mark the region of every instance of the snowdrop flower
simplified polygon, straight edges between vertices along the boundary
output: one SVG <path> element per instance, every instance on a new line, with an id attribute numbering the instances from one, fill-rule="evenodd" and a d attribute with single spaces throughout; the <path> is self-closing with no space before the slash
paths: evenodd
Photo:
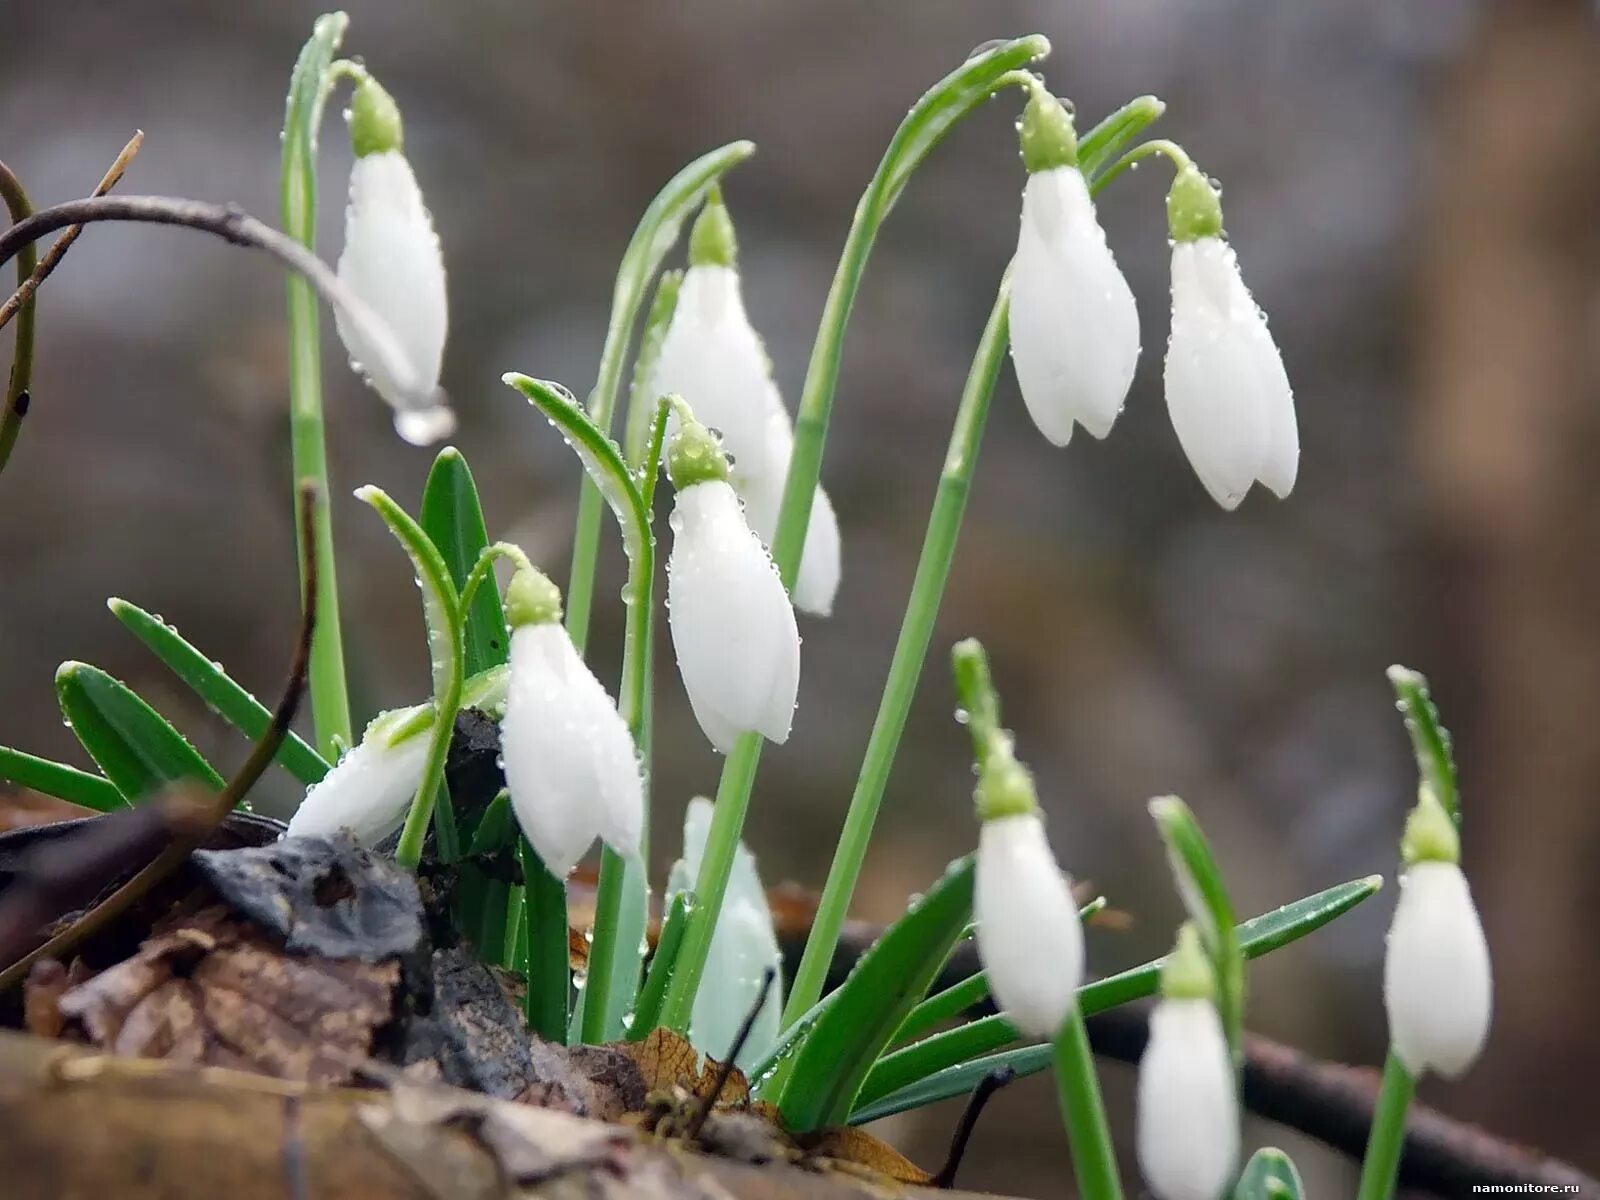
<path id="1" fill-rule="evenodd" d="M 1172 282 L 1171 331 L 1165 367 L 1165 389 L 1170 418 L 1178 439 L 1206 490 L 1223 509 L 1233 510 L 1256 480 L 1282 499 L 1293 489 L 1298 470 L 1299 442 L 1293 395 L 1280 354 L 1262 314 L 1241 277 L 1235 253 L 1222 236 L 1222 212 L 1216 188 L 1187 160 L 1178 173 L 1168 197 Z"/>
<path id="2" fill-rule="evenodd" d="M 981 826 L 976 868 L 974 905 L 978 949 L 996 1004 L 1023 1035 L 1053 1039 L 1075 1004 L 1085 965 L 1081 922 L 1068 877 L 1062 871 L 1047 841 L 1030 773 L 1013 755 L 1009 735 L 1000 734 L 984 761 L 975 795 Z"/>
<path id="3" fill-rule="evenodd" d="M 391 713 L 372 721 L 358 744 L 348 751 L 322 780 L 314 784 L 289 822 L 286 836 L 333 836 L 342 832 L 350 834 L 361 846 L 372 847 L 382 842 L 402 826 L 419 787 L 430 741 L 425 729 L 395 745 L 388 739 L 396 724 Z"/>
<path id="4" fill-rule="evenodd" d="M 680 394 L 687 400 L 699 420 L 718 431 L 742 476 L 755 478 L 774 468 L 767 455 L 770 365 L 760 339 L 750 322 L 743 303 L 734 230 L 718 188 L 713 188 L 691 231 L 688 263 L 673 314 L 659 351 L 650 389 L 652 395 Z M 787 467 L 786 458 L 775 469 Z"/>
<path id="5" fill-rule="evenodd" d="M 356 159 L 351 174 L 344 247 L 337 265 L 338 277 L 371 312 L 353 313 L 338 309 L 336 325 L 354 367 L 395 411 L 396 429 L 406 441 L 423 446 L 449 435 L 456 422 L 438 385 L 447 328 L 445 277 L 440 245 L 411 168 L 403 153 L 400 112 L 389 94 L 369 76 L 357 86 L 347 118 Z"/>
<path id="6" fill-rule="evenodd" d="M 782 959 L 770 909 L 752 856 L 742 841 L 737 847 L 722 906 L 706 960 L 705 976 L 718 982 L 715 987 L 701 987 L 695 998 L 688 1037 L 697 1050 L 723 1062 L 741 1023 L 759 997 L 766 968 L 774 968 L 776 975 L 735 1065 L 746 1071 L 760 1061 L 778 1040 L 782 1007 Z M 670 870 L 667 899 L 679 892 L 692 892 L 698 877 L 713 813 L 712 803 L 701 796 L 690 801 L 685 818 L 683 855 Z"/>
<path id="7" fill-rule="evenodd" d="M 1194 926 L 1186 922 L 1161 972 L 1161 998 L 1150 1017 L 1148 1042 L 1138 1069 L 1137 1148 L 1141 1171 L 1152 1192 L 1162 1200 L 1217 1200 L 1233 1181 L 1239 1152 L 1239 1115 L 1233 1062 L 1215 1005 L 1215 978 Z"/>
<path id="8" fill-rule="evenodd" d="M 1109 248 L 1078 164 L 1072 117 L 1062 103 L 1037 84 L 1020 124 L 1022 155 L 1028 172 L 1017 247 L 1011 271 L 1010 348 L 1023 400 L 1037 427 L 1052 444 L 1066 446 L 1076 421 L 1097 438 L 1106 437 L 1122 407 L 1134 374 L 1140 347 L 1139 323 L 1133 295 Z"/>
<path id="9" fill-rule="evenodd" d="M 1408 818 L 1402 850 L 1407 867 L 1401 879 L 1401 891 L 1387 943 L 1383 989 L 1392 1048 L 1414 1079 L 1431 1070 L 1451 1080 L 1463 1074 L 1479 1056 L 1488 1034 L 1492 1004 L 1492 978 L 1486 940 L 1465 878 L 1459 866 L 1459 838 L 1453 820 L 1444 810 L 1431 787 L 1423 785 L 1418 804 Z"/>
<path id="10" fill-rule="evenodd" d="M 731 466 L 730 481 L 745 504 L 745 512 L 751 528 L 769 549 L 775 537 L 793 442 L 792 425 L 775 386 L 769 378 L 766 386 L 769 392 L 765 459 L 770 469 L 753 474 L 743 471 L 737 459 Z M 820 483 L 815 491 L 800 562 L 792 592 L 793 604 L 800 610 L 816 616 L 830 616 L 841 577 L 841 541 L 836 513 Z"/>
<path id="11" fill-rule="evenodd" d="M 714 747 L 726 754 L 740 733 L 753 730 L 780 744 L 789 738 L 799 678 L 799 637 L 792 605 L 769 555 L 748 525 L 740 501 L 728 481 L 729 468 L 716 439 L 679 400 L 678 429 L 667 449 L 668 473 L 677 491 L 670 523 L 674 538 L 668 562 L 669 625 L 680 672 L 697 720 Z"/>
<path id="12" fill-rule="evenodd" d="M 505 610 L 511 633 L 509 658 L 510 676 L 501 726 L 502 762 L 514 813 L 520 826 L 547 869 L 558 878 L 566 877 L 598 835 L 619 855 L 631 859 L 639 856 L 643 815 L 643 785 L 635 745 L 610 696 L 582 660 L 561 623 L 560 592 L 549 579 L 529 565 L 517 570 L 506 593 Z"/>

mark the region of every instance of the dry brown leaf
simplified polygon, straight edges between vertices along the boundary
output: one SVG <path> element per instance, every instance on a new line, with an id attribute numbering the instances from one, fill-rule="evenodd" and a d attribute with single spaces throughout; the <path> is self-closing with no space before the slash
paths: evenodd
<path id="1" fill-rule="evenodd" d="M 806 1162 L 811 1165 L 839 1164 L 854 1168 L 863 1168 L 902 1183 L 914 1185 L 928 1185 L 934 1178 L 885 1142 L 862 1129 L 847 1126 L 827 1129 L 805 1139 Z"/>
<path id="2" fill-rule="evenodd" d="M 679 1088 L 703 1100 L 715 1085 L 722 1065 L 707 1057 L 702 1061 L 701 1056 L 683 1036 L 664 1027 L 657 1027 L 644 1040 L 633 1043 L 618 1043 L 617 1048 L 629 1055 L 637 1065 L 648 1091 L 664 1091 Z M 743 1104 L 749 1100 L 750 1092 L 748 1081 L 741 1071 L 734 1067 L 716 1099 L 718 1103 L 726 1105 Z"/>

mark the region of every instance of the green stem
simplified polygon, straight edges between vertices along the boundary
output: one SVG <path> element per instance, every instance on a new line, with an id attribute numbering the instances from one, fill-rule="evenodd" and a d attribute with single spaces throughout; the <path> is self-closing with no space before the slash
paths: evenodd
<path id="1" fill-rule="evenodd" d="M 3 411 L 0 415 L 0 471 L 7 463 L 27 410 L 35 341 L 36 293 L 27 297 L 17 312 L 13 362 L 6 391 Z M 0 162 L 0 199 L 5 203 L 13 223 L 19 222 L 33 213 L 33 207 L 19 180 L 4 164 Z M 32 275 L 37 265 L 37 246 L 30 242 L 17 253 L 17 279 L 20 288 Z"/>
<path id="2" fill-rule="evenodd" d="M 525 879 L 522 891 L 522 922 L 526 932 L 529 955 L 526 965 L 526 1019 L 531 1030 L 548 1042 L 565 1043 L 570 989 L 566 884 L 550 873 L 524 837 L 517 848 Z"/>
<path id="3" fill-rule="evenodd" d="M 312 534 L 318 620 L 312 643 L 308 677 L 317 748 L 331 762 L 353 742 L 345 671 L 329 497 L 330 493 L 322 406 L 319 316 L 316 293 L 307 280 L 292 275 L 287 282 L 291 456 L 295 481 L 314 482 Z M 342 12 L 321 16 L 298 59 L 291 80 L 282 140 L 281 203 L 284 231 L 308 249 L 314 248 L 317 216 L 316 148 L 318 131 L 331 80 L 331 61 L 349 21 Z M 300 562 L 309 560 L 301 547 Z"/>
<path id="4" fill-rule="evenodd" d="M 1357 1200 L 1388 1200 L 1394 1192 L 1405 1139 L 1407 1113 L 1415 1088 L 1415 1081 L 1391 1049 L 1387 1058 L 1362 1168 Z"/>
<path id="5" fill-rule="evenodd" d="M 1111 1136 L 1094 1069 L 1092 1055 L 1082 1015 L 1075 1004 L 1054 1044 L 1054 1065 L 1061 1109 L 1072 1152 L 1074 1170 L 1080 1200 L 1120 1200 L 1122 1195 Z"/>
<path id="6" fill-rule="evenodd" d="M 993 391 L 1006 352 L 1009 284 L 1003 280 L 971 366 L 953 427 L 906 610 L 877 713 L 836 851 L 784 1013 L 785 1026 L 819 999 L 841 933 L 927 652 L 949 576 Z"/>

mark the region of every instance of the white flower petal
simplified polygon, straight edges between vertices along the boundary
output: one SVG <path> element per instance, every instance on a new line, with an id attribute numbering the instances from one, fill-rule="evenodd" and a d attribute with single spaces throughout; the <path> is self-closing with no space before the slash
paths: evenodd
<path id="1" fill-rule="evenodd" d="M 374 847 L 402 826 L 419 787 L 430 740 L 426 733 L 418 734 L 395 746 L 388 746 L 383 735 L 368 736 L 346 753 L 326 776 L 312 787 L 288 824 L 287 836 L 331 836 L 347 831 L 361 846 Z"/>
<path id="2" fill-rule="evenodd" d="M 1239 1150 L 1239 1116 L 1232 1061 L 1215 1007 L 1205 999 L 1164 999 L 1158 1003 L 1149 1020 L 1149 1040 L 1140 1063 L 1138 1079 L 1137 1146 L 1141 1171 L 1152 1192 L 1162 1200 L 1217 1200 L 1233 1181 Z"/>
<path id="3" fill-rule="evenodd" d="M 696 1049 L 718 1060 L 724 1059 L 742 1022 L 759 995 L 764 971 L 770 966 L 778 973 L 736 1064 L 746 1070 L 762 1059 L 777 1041 L 782 1008 L 781 956 L 771 915 L 753 857 L 742 841 L 737 848 L 722 908 L 707 957 L 706 974 L 718 986 L 701 988 L 694 1003 L 689 1036 Z M 692 891 L 698 876 L 714 807 L 704 797 L 691 800 L 685 819 L 683 858 L 672 867 L 668 897 L 679 891 Z"/>
<path id="4" fill-rule="evenodd" d="M 1172 325 L 1165 370 L 1166 394 L 1170 418 L 1183 449 L 1208 492 L 1225 509 L 1234 509 L 1257 478 L 1282 497 L 1292 488 L 1298 469 L 1298 433 L 1292 394 L 1279 352 L 1260 311 L 1241 278 L 1234 250 L 1218 237 L 1175 243 L 1172 254 Z"/>
<path id="5" fill-rule="evenodd" d="M 730 481 L 745 504 L 746 517 L 753 530 L 769 550 L 775 535 L 794 437 L 789 417 L 775 388 L 769 382 L 766 470 L 754 475 L 733 468 Z M 841 577 L 841 542 L 836 514 L 826 492 L 818 485 L 814 495 L 800 564 L 792 594 L 795 607 L 815 616 L 830 616 Z"/>
<path id="6" fill-rule="evenodd" d="M 661 346 L 649 390 L 654 397 L 676 392 L 686 400 L 698 421 L 720 433 L 725 451 L 734 458 L 736 469 L 753 476 L 766 470 L 766 394 L 770 367 L 760 340 L 750 323 L 743 304 L 738 273 L 734 268 L 704 265 L 690 267 L 685 274 L 673 316 Z M 676 415 L 669 417 L 669 434 L 676 430 Z"/>
<path id="7" fill-rule="evenodd" d="M 577 654 L 563 627 L 553 623 L 522 626 L 511 635 L 509 684 L 501 727 L 502 757 L 514 811 L 523 830 L 550 872 L 564 878 L 598 835 L 623 857 L 638 856 L 643 812 L 642 783 L 634 744 L 609 695 Z"/>
<path id="8" fill-rule="evenodd" d="M 1459 1076 L 1476 1060 L 1487 1038 L 1492 1011 L 1492 981 L 1488 948 L 1465 876 L 1457 865 L 1439 862 L 1420 862 L 1408 868 L 1401 878 L 1401 891 L 1388 940 L 1385 964 L 1385 1001 L 1392 1047 L 1414 1077 L 1431 1070 L 1449 1079 Z"/>
<path id="9" fill-rule="evenodd" d="M 1024 1035 L 1051 1038 L 1059 1031 L 1083 977 L 1084 951 L 1081 923 L 1068 878 L 1063 874 L 1049 846 L 1040 818 L 1035 813 L 988 820 L 981 828 L 976 871 L 974 905 L 979 953 L 997 1005 Z"/>
<path id="10" fill-rule="evenodd" d="M 358 157 L 352 169 L 344 246 L 338 264 L 338 276 L 387 328 L 376 328 L 343 311 L 336 313 L 337 329 L 356 368 L 397 412 L 397 427 L 408 440 L 437 440 L 455 425 L 438 386 L 448 322 L 444 267 L 439 243 L 409 163 L 399 151 L 391 151 Z"/>
<path id="11" fill-rule="evenodd" d="M 678 493 L 670 522 L 674 538 L 668 564 L 669 623 L 680 672 L 698 720 L 713 745 L 726 754 L 738 732 L 757 730 L 774 742 L 785 742 L 791 726 L 799 672 L 799 640 L 793 608 L 768 554 L 746 522 L 739 500 L 729 483 L 714 481 L 694 485 Z"/>
<path id="12" fill-rule="evenodd" d="M 1063 167 L 1031 174 L 1025 188 L 1017 251 L 1013 262 L 1010 313 L 1010 345 L 1019 386 L 1030 415 L 1044 436 L 1057 446 L 1067 445 L 1075 420 L 1097 438 L 1106 437 L 1122 407 L 1136 367 L 1139 350 L 1139 322 L 1133 295 L 1109 248 L 1082 175 L 1076 168 Z"/>

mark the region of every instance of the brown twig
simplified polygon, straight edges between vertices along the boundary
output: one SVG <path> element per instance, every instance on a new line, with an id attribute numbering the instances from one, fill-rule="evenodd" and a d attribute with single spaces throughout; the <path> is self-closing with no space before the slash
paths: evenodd
<path id="1" fill-rule="evenodd" d="M 954 1132 L 946 1161 L 931 1181 L 931 1186 L 947 1190 L 952 1188 L 971 1136 L 982 1113 L 993 1096 L 1015 1079 L 1016 1071 L 1008 1066 L 991 1071 L 984 1076 L 975 1087 Z"/>
<path id="2" fill-rule="evenodd" d="M 1376 1070 L 1320 1061 L 1271 1039 L 1246 1035 L 1241 1098 L 1247 1109 L 1269 1120 L 1300 1131 L 1358 1160 L 1364 1152 L 1380 1082 Z M 1515 1144 L 1421 1105 L 1411 1105 L 1399 1178 L 1400 1185 L 1454 1198 L 1472 1193 L 1473 1185 L 1532 1184 L 1575 1187 L 1581 1195 L 1600 1195 L 1600 1181 L 1535 1149 Z M 1104 1011 L 1086 1019 L 1091 1043 L 1095 1053 L 1117 1061 L 1137 1063 L 1147 1041 L 1147 1011 L 1136 1004 Z"/>
<path id="3" fill-rule="evenodd" d="M 196 800 L 189 791 L 166 796 L 161 804 L 159 831 L 165 844 L 153 860 L 81 916 L 0 972 L 0 995 L 22 982 L 34 962 L 43 957 L 63 958 L 86 938 L 127 909 L 171 873 L 217 829 L 273 761 L 298 708 L 305 687 L 312 633 L 315 627 L 316 565 L 309 534 L 316 489 L 309 483 L 302 483 L 299 496 L 303 588 L 302 615 L 288 679 L 270 722 L 255 743 L 248 758 L 216 796 Z M 39 884 L 21 886 L 24 894 L 14 899 L 8 895 L 5 908 L 29 906 L 37 909 Z M 86 864 L 91 872 L 106 861 L 105 849 Z M 74 864 L 77 887 L 86 873 L 82 861 Z M 13 923 L 0 908 L 0 928 Z M 87 836 L 103 839 L 99 824 Z M 61 889 L 57 881 L 45 885 Z"/>
<path id="4" fill-rule="evenodd" d="M 0 471 L 4 468 L 16 439 L 21 422 L 28 409 L 35 336 L 35 306 L 31 298 L 22 307 L 22 314 L 17 323 L 12 365 L 0 417 Z M 17 176 L 0 161 L 0 194 L 14 222 L 21 223 L 33 213 L 31 203 Z M 17 269 L 19 287 L 24 286 L 37 266 L 36 253 L 31 243 L 19 251 Z"/>
<path id="5" fill-rule="evenodd" d="M 8 324 L 24 303 L 28 302 L 41 284 L 53 271 L 81 233 L 83 225 L 70 226 L 37 263 L 11 296 L 0 307 L 0 329 Z M 114 188 L 141 147 L 145 135 L 140 129 L 124 146 L 93 191 L 91 196 L 98 197 L 103 196 Z M 12 219 L 19 220 L 27 214 L 14 214 Z"/>
<path id="6" fill-rule="evenodd" d="M 768 998 L 776 978 L 776 968 L 769 966 L 765 970 L 755 998 L 737 1030 L 711 1087 L 690 1119 L 684 1133 L 685 1139 L 692 1142 L 699 1134 L 732 1075 L 738 1055 L 742 1052 L 757 1019 Z"/>

